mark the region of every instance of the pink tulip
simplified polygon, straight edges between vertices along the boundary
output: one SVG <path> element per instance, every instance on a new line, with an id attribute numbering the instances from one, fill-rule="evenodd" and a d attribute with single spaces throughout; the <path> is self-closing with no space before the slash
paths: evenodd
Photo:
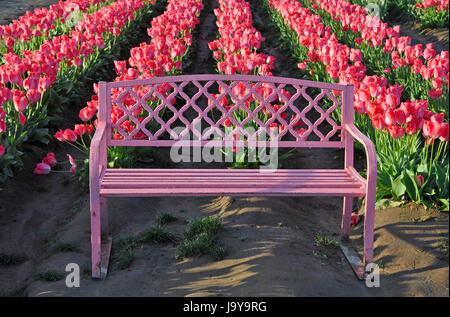
<path id="1" fill-rule="evenodd" d="M 386 124 L 381 114 L 378 114 L 372 118 L 372 124 L 374 128 L 378 130 L 382 130 L 382 129 L 386 128 Z"/>
<path id="2" fill-rule="evenodd" d="M 79 114 L 79 118 L 83 121 L 88 121 L 92 119 L 96 112 L 96 109 L 88 106 L 80 110 Z"/>
<path id="3" fill-rule="evenodd" d="M 393 124 L 388 127 L 388 130 L 390 134 L 393 138 L 400 138 L 404 135 L 405 129 L 394 124 Z"/>
<path id="4" fill-rule="evenodd" d="M 1 144 L 0 146 L 0 157 L 4 155 L 5 153 L 5 149 Z"/>
<path id="5" fill-rule="evenodd" d="M 76 124 L 74 128 L 74 132 L 78 135 L 83 135 L 87 133 L 87 129 L 85 124 Z"/>
<path id="6" fill-rule="evenodd" d="M 121 75 L 126 69 L 126 61 L 114 61 L 115 69 L 115 70 L 118 75 Z"/>
<path id="7" fill-rule="evenodd" d="M 433 89 L 429 90 L 428 95 L 429 93 L 430 98 L 435 99 L 436 99 L 442 96 L 442 89 L 440 88 L 436 89 Z"/>
<path id="8" fill-rule="evenodd" d="M 16 111 L 21 112 L 26 109 L 26 108 L 28 105 L 28 101 L 26 97 L 13 97 L 14 105 Z"/>
<path id="9" fill-rule="evenodd" d="M 21 112 L 19 114 L 19 122 L 22 126 L 25 125 L 25 124 L 27 120 L 26 116 Z"/>
<path id="10" fill-rule="evenodd" d="M 59 131 L 54 134 L 56 135 L 54 135 L 57 140 L 61 141 L 65 141 L 64 135 L 64 131 L 60 129 Z"/>
<path id="11" fill-rule="evenodd" d="M 33 172 L 35 174 L 40 175 L 49 174 L 51 170 L 51 168 L 48 164 L 44 163 L 38 163 L 35 168 Z"/>
<path id="12" fill-rule="evenodd" d="M 386 97 L 386 103 L 389 107 L 394 108 L 399 104 L 399 98 L 393 94 L 387 94 Z"/>
<path id="13" fill-rule="evenodd" d="M 384 116 L 384 120 L 387 126 L 390 126 L 396 123 L 394 112 L 392 109 L 393 108 L 388 108 L 385 113 Z"/>
<path id="14" fill-rule="evenodd" d="M 405 112 L 401 109 L 395 109 L 394 111 L 394 115 L 396 124 L 402 125 L 406 123 L 406 116 Z"/>
<path id="15" fill-rule="evenodd" d="M 421 187 L 424 183 L 424 177 L 422 175 L 419 175 L 415 176 L 415 181 L 418 187 Z"/>
<path id="16" fill-rule="evenodd" d="M 357 225 L 360 219 L 360 218 L 357 213 L 353 212 L 352 211 L 351 218 L 351 226 L 353 226 Z"/>
<path id="17" fill-rule="evenodd" d="M 76 173 L 77 169 L 77 165 L 75 161 L 71 155 L 69 154 L 67 154 L 68 160 L 69 158 L 69 162 L 71 165 L 70 172 L 72 173 Z"/>
<path id="18" fill-rule="evenodd" d="M 0 133 L 2 133 L 6 131 L 6 125 L 5 121 L 1 120 L 0 121 Z"/>
<path id="19" fill-rule="evenodd" d="M 49 152 L 43 160 L 42 163 L 44 163 L 50 166 L 51 167 L 55 167 L 57 163 L 56 157 L 55 157 L 54 153 Z"/>
<path id="20" fill-rule="evenodd" d="M 74 142 L 76 141 L 78 136 L 77 135 L 74 131 L 70 129 L 65 129 L 63 133 L 63 136 L 65 140 L 70 142 Z"/>
<path id="21" fill-rule="evenodd" d="M 416 133 L 417 131 L 417 127 L 415 123 L 416 122 L 411 121 L 409 122 L 408 122 L 405 130 L 407 134 L 412 135 Z"/>

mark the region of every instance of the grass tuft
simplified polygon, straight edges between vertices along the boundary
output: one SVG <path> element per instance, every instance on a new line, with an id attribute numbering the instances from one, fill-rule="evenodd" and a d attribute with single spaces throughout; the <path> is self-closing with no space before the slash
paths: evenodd
<path id="1" fill-rule="evenodd" d="M 18 265 L 19 264 L 23 263 L 27 258 L 24 256 L 13 254 L 0 253 L 0 266 Z"/>
<path id="2" fill-rule="evenodd" d="M 207 217 L 202 218 L 192 219 L 188 222 L 188 227 L 185 233 L 185 239 L 180 245 L 177 250 L 176 258 L 181 259 L 192 256 L 203 255 L 210 255 L 216 260 L 220 260 L 224 258 L 226 252 L 224 248 L 218 245 L 216 236 L 219 230 L 223 228 L 223 224 L 221 220 L 217 218 Z"/>
<path id="3" fill-rule="evenodd" d="M 133 262 L 135 257 L 133 249 L 136 245 L 136 242 L 133 236 L 126 236 L 119 239 L 118 244 L 118 249 L 115 254 L 114 259 L 114 264 L 116 268 L 120 270 L 128 268 Z"/>
<path id="4" fill-rule="evenodd" d="M 314 242 L 316 246 L 331 246 L 335 248 L 336 248 L 339 246 L 339 242 L 332 238 L 329 238 L 325 236 L 321 233 L 319 232 L 315 237 Z"/>
<path id="5" fill-rule="evenodd" d="M 68 243 L 58 242 L 54 244 L 53 249 L 57 252 L 69 252 L 76 251 L 78 250 L 78 246 L 76 245 L 77 244 L 72 242 Z"/>
<path id="6" fill-rule="evenodd" d="M 36 274 L 36 278 L 43 281 L 49 281 L 51 282 L 60 280 L 64 278 L 64 274 L 61 273 L 53 270 L 49 270 L 44 272 L 39 272 Z"/>
<path id="7" fill-rule="evenodd" d="M 223 228 L 223 223 L 219 218 L 207 217 L 192 219 L 188 222 L 188 228 L 185 234 L 185 239 L 190 240 L 194 239 L 202 234 L 216 235 L 219 231 L 219 230 Z"/>
<path id="8" fill-rule="evenodd" d="M 140 243 L 151 241 L 155 243 L 159 243 L 174 242 L 178 239 L 165 228 L 158 224 L 157 226 L 147 228 L 144 232 L 140 234 L 136 241 Z"/>
<path id="9" fill-rule="evenodd" d="M 157 221 L 158 225 L 162 225 L 160 226 L 166 225 L 169 223 L 177 220 L 177 217 L 176 217 L 171 214 L 167 212 L 166 212 L 159 214 Z"/>

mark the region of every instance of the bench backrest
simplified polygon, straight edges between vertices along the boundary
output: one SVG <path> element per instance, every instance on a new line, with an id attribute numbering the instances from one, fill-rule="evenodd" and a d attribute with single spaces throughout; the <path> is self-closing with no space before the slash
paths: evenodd
<path id="1" fill-rule="evenodd" d="M 309 81 L 290 78 L 243 75 L 191 75 L 160 77 L 147 79 L 115 82 L 100 82 L 99 87 L 99 121 L 107 121 L 107 146 L 173 146 L 177 141 L 179 145 L 222 146 L 234 135 L 234 140 L 243 136 L 247 138 L 261 136 L 264 132 L 277 131 L 275 137 L 271 133 L 271 138 L 277 138 L 277 147 L 317 147 L 344 148 L 346 143 L 342 125 L 353 122 L 353 86 Z M 268 147 L 273 146 L 267 140 L 259 138 L 259 142 L 264 143 Z M 340 126 L 332 117 L 341 119 Z M 250 126 L 255 128 L 249 132 L 245 128 Z"/>

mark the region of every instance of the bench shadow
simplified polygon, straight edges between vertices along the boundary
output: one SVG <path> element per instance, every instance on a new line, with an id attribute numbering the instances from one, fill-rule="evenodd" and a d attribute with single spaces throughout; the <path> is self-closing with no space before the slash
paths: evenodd
<path id="1" fill-rule="evenodd" d="M 217 197 L 202 206 L 202 214 L 218 216 L 223 219 L 226 228 L 219 238 L 227 250 L 227 255 L 223 260 L 215 262 L 207 257 L 185 259 L 173 265 L 174 269 L 167 273 L 169 283 L 162 293 L 166 296 L 320 296 L 333 296 L 333 294 L 351 294 L 355 296 L 368 295 L 361 289 L 362 284 L 356 279 L 353 272 L 338 248 L 329 250 L 330 258 L 326 260 L 320 259 L 315 255 L 314 238 L 316 232 L 323 231 L 335 232 L 334 228 L 330 228 L 320 219 L 327 211 L 311 213 L 311 205 L 299 206 L 299 197 L 269 197 Z M 335 219 L 331 218 L 327 222 L 336 222 L 335 228 L 339 227 L 339 221 L 342 207 L 338 205 Z M 303 199 L 311 200 L 311 196 Z M 330 280 L 334 281 L 326 285 Z"/>

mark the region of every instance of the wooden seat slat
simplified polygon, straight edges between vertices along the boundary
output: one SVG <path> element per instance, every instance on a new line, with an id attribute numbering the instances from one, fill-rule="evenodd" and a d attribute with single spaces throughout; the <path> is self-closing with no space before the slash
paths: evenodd
<path id="1" fill-rule="evenodd" d="M 317 188 L 316 187 L 310 188 L 253 188 L 249 190 L 244 187 L 240 188 L 221 188 L 207 189 L 203 187 L 195 190 L 196 196 L 338 196 L 361 197 L 365 195 L 365 191 L 352 188 L 331 188 L 327 187 Z M 141 188 L 124 188 L 119 191 L 114 188 L 105 188 L 100 190 L 101 195 L 104 195 L 108 197 L 149 197 L 172 196 L 191 196 L 194 191 L 193 188 L 177 188 L 175 191 L 174 188 L 154 188 L 145 187 Z"/>

